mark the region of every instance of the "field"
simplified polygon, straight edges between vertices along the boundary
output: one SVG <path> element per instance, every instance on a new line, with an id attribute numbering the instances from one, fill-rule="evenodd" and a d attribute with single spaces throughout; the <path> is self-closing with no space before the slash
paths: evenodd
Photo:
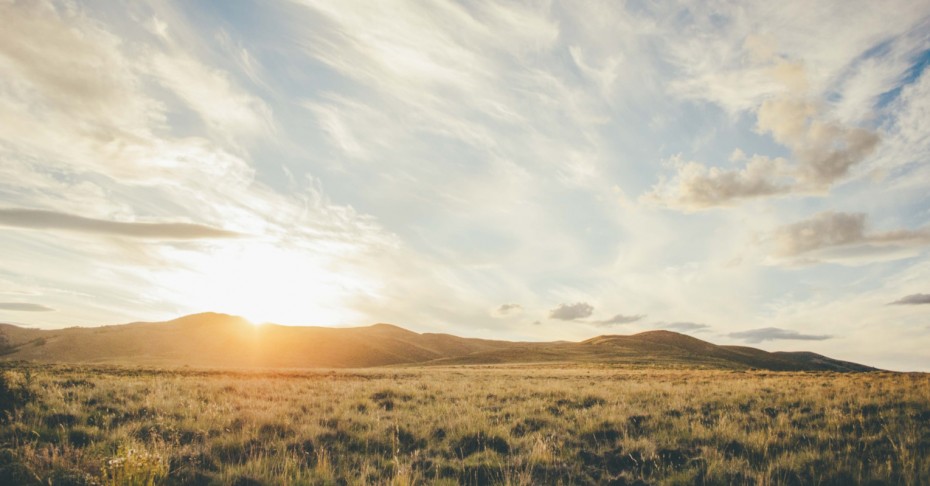
<path id="1" fill-rule="evenodd" d="M 424 484 L 925 484 L 930 482 L 930 376 L 922 374 L 866 373 L 800 373 L 540 366 L 411 368 L 321 372 L 246 372 L 3 364 L 0 437 L 0 484 Z"/>

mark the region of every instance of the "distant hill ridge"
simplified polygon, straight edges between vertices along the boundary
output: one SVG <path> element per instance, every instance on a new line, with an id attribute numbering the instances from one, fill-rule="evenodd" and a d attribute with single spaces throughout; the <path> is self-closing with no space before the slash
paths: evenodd
<path id="1" fill-rule="evenodd" d="M 313 368 L 355 368 L 409 365 L 464 365 L 524 363 L 595 363 L 614 365 L 803 371 L 873 371 L 871 367 L 833 359 L 810 352 L 769 352 L 744 346 L 720 346 L 683 334 L 661 330 L 629 335 L 605 335 L 578 342 L 518 342 L 465 338 L 447 334 L 418 333 L 390 324 L 345 328 L 286 326 L 271 324 L 254 325 L 240 317 L 215 312 L 184 316 L 167 322 L 142 322 L 96 327 L 75 327 L 58 330 L 41 330 L 0 323 L 0 359 L 71 363 L 110 363 L 167 366 Z"/>

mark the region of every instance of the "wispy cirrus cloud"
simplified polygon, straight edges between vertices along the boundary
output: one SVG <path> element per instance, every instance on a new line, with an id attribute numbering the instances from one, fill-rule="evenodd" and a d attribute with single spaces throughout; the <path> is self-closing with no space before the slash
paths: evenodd
<path id="1" fill-rule="evenodd" d="M 147 61 L 143 69 L 146 73 L 150 73 L 165 87 L 173 91 L 207 126 L 229 142 L 234 138 L 252 138 L 271 135 L 274 130 L 274 119 L 270 108 L 260 99 L 246 92 L 237 86 L 228 73 L 204 64 L 185 52 L 169 34 L 163 31 L 161 36 L 172 48 L 167 52 L 156 52 Z"/>
<path id="2" fill-rule="evenodd" d="M 13 82 L 0 85 L 0 96 L 11 102 L 0 104 L 0 139 L 6 142 L 0 151 L 13 160 L 41 161 L 44 167 L 77 174 L 100 173 L 119 181 L 150 184 L 188 178 L 193 175 L 212 177 L 214 184 L 222 184 L 229 178 L 251 177 L 249 165 L 230 150 L 202 137 L 189 136 L 175 137 L 165 131 L 165 118 L 171 110 L 169 104 L 144 89 L 150 51 L 131 53 L 132 47 L 87 15 L 83 9 L 66 9 L 49 2 L 31 2 L 23 4 L 13 2 L 0 6 L 3 17 L 10 21 L 10 27 L 0 34 L 0 72 Z M 224 116 L 231 118 L 228 108 Z"/>

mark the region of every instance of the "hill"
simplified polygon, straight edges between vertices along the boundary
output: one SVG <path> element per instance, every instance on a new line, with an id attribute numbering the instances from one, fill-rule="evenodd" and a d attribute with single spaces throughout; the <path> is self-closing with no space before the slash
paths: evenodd
<path id="1" fill-rule="evenodd" d="M 769 352 L 749 347 L 716 345 L 690 336 L 668 331 L 652 331 L 628 336 L 606 335 L 579 342 L 514 342 L 466 338 L 445 334 L 417 333 L 389 324 L 343 328 L 285 326 L 273 324 L 253 325 L 241 317 L 205 312 L 165 322 L 143 322 L 88 328 L 79 327 L 57 330 L 38 330 L 0 323 L 0 359 L 44 362 L 129 364 L 163 366 L 312 368 L 355 368 L 380 366 L 533 363 L 594 363 L 621 365 L 798 371 L 868 371 L 872 368 L 807 352 Z"/>

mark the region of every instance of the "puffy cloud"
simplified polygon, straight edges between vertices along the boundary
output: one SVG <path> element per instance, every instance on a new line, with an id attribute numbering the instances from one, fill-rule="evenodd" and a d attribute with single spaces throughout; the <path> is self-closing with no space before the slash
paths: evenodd
<path id="1" fill-rule="evenodd" d="M 0 310 L 31 312 L 48 312 L 56 310 L 44 305 L 32 303 L 10 302 L 0 302 Z"/>
<path id="2" fill-rule="evenodd" d="M 930 244 L 930 231 L 924 229 L 914 230 L 904 229 L 878 233 L 866 233 L 866 215 L 862 213 L 848 213 L 827 211 L 815 215 L 809 219 L 778 228 L 774 233 L 774 254 L 778 258 L 811 262 L 822 261 L 852 262 L 866 260 L 900 258 L 913 255 L 913 247 Z"/>
<path id="3" fill-rule="evenodd" d="M 758 129 L 764 133 L 770 133 L 775 140 L 790 148 L 798 163 L 794 170 L 795 190 L 802 191 L 825 189 L 848 174 L 851 168 L 873 153 L 880 140 L 877 133 L 862 128 L 846 126 L 834 121 L 826 121 L 818 118 L 819 112 L 818 106 L 809 100 L 788 98 L 764 101 L 758 111 Z"/>
<path id="4" fill-rule="evenodd" d="M 554 319 L 568 321 L 583 319 L 591 316 L 594 310 L 593 306 L 585 302 L 580 302 L 572 304 L 561 304 L 556 308 L 549 311 L 549 318 Z"/>
<path id="5" fill-rule="evenodd" d="M 824 212 L 818 214 L 807 220 L 787 225 L 778 229 L 775 234 L 776 254 L 780 256 L 794 256 L 826 247 L 838 246 L 861 242 L 865 239 L 865 225 L 866 215 L 862 213 L 846 213 Z"/>
<path id="6" fill-rule="evenodd" d="M 501 305 L 492 311 L 492 315 L 498 317 L 502 317 L 516 315 L 520 314 L 524 311 L 522 305 L 514 303 L 506 303 Z"/>
<path id="7" fill-rule="evenodd" d="M 752 343 L 759 343 L 764 341 L 779 340 L 808 340 L 817 341 L 829 339 L 833 337 L 829 335 L 823 335 L 803 334 L 796 331 L 773 327 L 768 327 L 730 333 L 727 336 L 734 338 L 743 340 Z"/>
<path id="8" fill-rule="evenodd" d="M 707 166 L 693 161 L 682 162 L 678 156 L 672 160 L 678 173 L 672 181 L 664 181 L 655 186 L 651 193 L 647 194 L 646 199 L 686 209 L 699 209 L 727 205 L 739 200 L 790 193 L 792 189 L 789 164 L 785 159 L 757 155 L 752 157 L 743 169 L 729 170 Z"/>
<path id="9" fill-rule="evenodd" d="M 237 233 L 204 225 L 185 223 L 160 223 L 118 222 L 89 218 L 58 212 L 30 209 L 0 209 L 0 225 L 31 229 L 43 229 L 123 236 L 132 238 L 151 239 L 184 240 L 210 238 L 227 238 L 241 236 Z"/>
<path id="10" fill-rule="evenodd" d="M 793 161 L 756 154 L 748 158 L 743 167 L 730 169 L 704 165 L 693 161 L 682 163 L 679 157 L 673 160 L 677 174 L 670 180 L 660 180 L 644 198 L 671 207 L 688 210 L 698 210 L 713 207 L 730 205 L 746 199 L 801 193 L 822 193 L 849 174 L 852 168 L 873 154 L 881 139 L 876 132 L 855 126 L 850 126 L 832 119 L 822 104 L 815 101 L 806 81 L 806 71 L 803 65 L 778 59 L 766 71 L 776 85 L 781 85 L 782 89 L 776 96 L 765 99 L 755 107 L 757 132 L 768 135 L 791 151 Z M 750 42 L 746 49 L 757 51 Z"/>
<path id="11" fill-rule="evenodd" d="M 608 319 L 594 322 L 595 324 L 608 326 L 611 325 L 627 324 L 639 321 L 646 317 L 645 315 L 628 315 L 618 314 Z"/>
<path id="12" fill-rule="evenodd" d="M 906 296 L 896 301 L 890 303 L 889 305 L 919 305 L 930 304 L 930 294 L 923 294 L 919 293 Z"/>
<path id="13" fill-rule="evenodd" d="M 861 162 L 872 153 L 878 144 L 880 138 L 876 133 L 860 128 L 846 127 L 836 123 L 811 120 L 797 120 L 790 117 L 805 117 L 793 103 L 790 99 L 783 105 L 776 101 L 764 103 L 759 112 L 760 128 L 764 127 L 792 150 L 794 164 L 783 158 L 772 158 L 761 155 L 752 155 L 744 167 L 736 169 L 709 167 L 693 161 L 675 164 L 677 173 L 671 181 L 660 181 L 644 198 L 681 209 L 694 210 L 730 205 L 748 199 L 797 193 L 816 193 L 829 189 L 834 183 L 847 176 L 852 167 Z M 801 133 L 795 133 L 802 126 Z"/>

